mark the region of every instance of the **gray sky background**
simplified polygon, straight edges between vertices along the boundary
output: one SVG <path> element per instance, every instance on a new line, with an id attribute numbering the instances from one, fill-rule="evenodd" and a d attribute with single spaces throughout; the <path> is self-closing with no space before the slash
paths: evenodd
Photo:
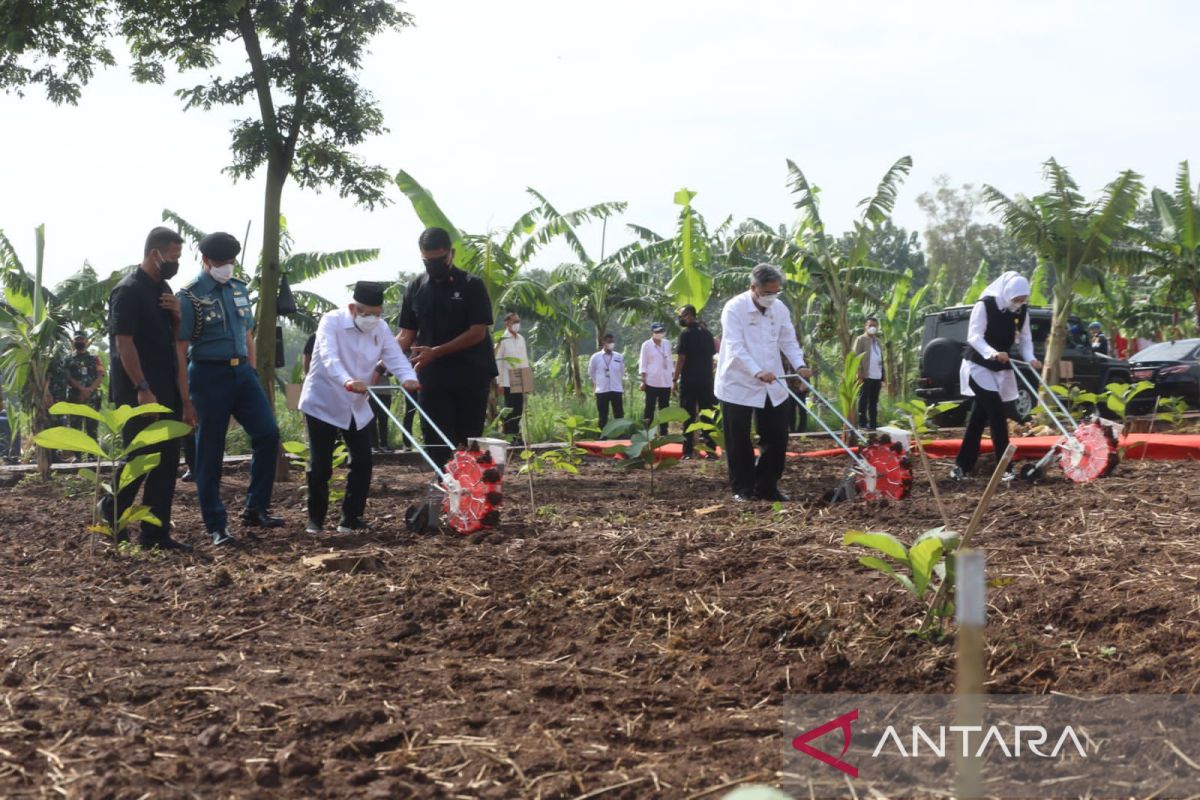
<path id="1" fill-rule="evenodd" d="M 944 172 L 956 182 L 991 183 L 1009 193 L 1040 190 L 1040 164 L 1050 155 L 1067 165 L 1089 196 L 1125 168 L 1137 169 L 1151 185 L 1172 186 L 1177 163 L 1196 154 L 1200 115 L 1192 94 L 1196 65 L 1193 37 L 1200 10 L 1195 0 L 1087 0 L 784 2 L 780 0 L 614 0 L 596 4 L 559 0 L 411 0 L 417 27 L 376 41 L 362 78 L 380 101 L 391 133 L 368 142 L 359 152 L 390 170 L 406 169 L 431 190 L 454 222 L 469 233 L 505 227 L 530 206 L 524 187 L 536 187 L 563 210 L 608 199 L 630 202 L 623 219 L 669 234 L 674 222 L 673 193 L 683 185 L 699 193 L 694 204 L 714 226 L 730 214 L 778 223 L 793 220 L 784 160 L 791 157 L 822 190 L 823 211 L 830 229 L 845 228 L 886 168 L 900 155 L 912 155 L 915 167 L 899 198 L 895 221 L 912 229 L 924 226 L 914 198 Z M 0 225 L 32 269 L 34 225 L 47 224 L 47 277 L 53 285 L 89 260 L 102 273 L 140 259 L 143 236 L 169 207 L 202 228 L 242 234 L 252 219 L 250 256 L 257 255 L 262 187 L 258 182 L 232 184 L 226 176 L 230 121 L 247 113 L 184 111 L 171 91 L 200 81 L 199 75 L 171 76 L 165 86 L 138 86 L 122 67 L 99 74 L 77 108 L 52 106 L 36 89 L 23 98 L 0 95 L 0 139 L 6 147 Z M 331 193 L 304 192 L 289 183 L 283 205 L 298 251 L 380 247 L 380 261 L 323 278 L 310 286 L 337 302 L 348 300 L 347 283 L 419 270 L 415 242 L 422 225 L 396 189 L 392 206 L 370 213 Z M 609 225 L 609 248 L 628 239 L 618 226 Z M 600 230 L 588 229 L 587 245 L 599 255 Z M 562 252 L 547 254 L 543 266 L 553 267 Z M 180 274 L 196 270 L 189 254 Z"/>

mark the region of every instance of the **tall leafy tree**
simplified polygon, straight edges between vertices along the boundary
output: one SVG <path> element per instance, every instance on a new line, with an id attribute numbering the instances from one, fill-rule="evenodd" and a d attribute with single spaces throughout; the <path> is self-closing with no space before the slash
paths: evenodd
<path id="1" fill-rule="evenodd" d="M 1010 235 L 1036 255 L 1040 264 L 1044 264 L 1053 277 L 1052 327 L 1045 358 L 1045 374 L 1048 380 L 1057 380 L 1059 362 L 1067 340 L 1067 322 L 1076 294 L 1092 295 L 1102 290 L 1107 269 L 1118 266 L 1133 266 L 1146 261 L 1145 250 L 1127 244 L 1136 235 L 1129 225 L 1144 191 L 1140 176 L 1131 170 L 1122 171 L 1092 202 L 1086 199 L 1067 170 L 1052 158 L 1044 163 L 1044 175 L 1049 185 L 1048 191 L 1031 198 L 1016 194 L 1012 199 L 992 186 L 985 186 L 984 195 L 1001 218 Z"/>
<path id="2" fill-rule="evenodd" d="M 1193 190 L 1188 162 L 1184 160 L 1178 167 L 1174 195 L 1156 187 L 1150 194 L 1159 224 L 1148 224 L 1140 230 L 1139 239 L 1150 247 L 1156 258 L 1149 271 L 1161 280 L 1170 296 L 1185 297 L 1192 307 L 1195 324 L 1200 332 L 1200 199 L 1200 188 Z"/>
<path id="3" fill-rule="evenodd" d="M 141 82 L 163 83 L 168 68 L 204 73 L 202 82 L 177 92 L 187 109 L 250 105 L 257 113 L 234 124 L 231 143 L 232 163 L 226 170 L 234 179 L 248 179 L 264 168 L 263 244 L 256 348 L 260 378 L 269 393 L 273 390 L 276 301 L 280 278 L 280 217 L 283 189 L 289 178 L 305 189 L 331 187 L 369 208 L 384 204 L 388 174 L 382 167 L 366 164 L 352 153 L 355 145 L 384 130 L 382 114 L 372 96 L 359 85 L 357 76 L 369 42 L 378 34 L 412 25 L 410 16 L 389 0 L 231 0 L 180 3 L 173 0 L 70 0 L 52 3 L 0 2 L 0 28 L 11 34 L 0 39 L 0 88 L 21 90 L 32 84 L 43 84 L 51 101 L 74 103 L 96 67 L 114 63 L 105 43 L 118 34 L 128 41 L 133 57 L 133 76 Z M 219 51 L 230 42 L 238 42 L 245 51 L 245 68 L 222 74 Z"/>
<path id="4" fill-rule="evenodd" d="M 877 306 L 881 300 L 863 287 L 872 282 L 890 284 L 900 276 L 871 261 L 870 246 L 874 230 L 891 216 L 899 186 L 912 167 L 912 158 L 905 156 L 896 161 L 883 176 L 873 195 L 862 200 L 859 205 L 863 210 L 844 244 L 827 232 L 820 215 L 817 187 L 813 186 L 795 163 L 788 159 L 789 186 L 796 197 L 793 205 L 801 214 L 790 235 L 780 235 L 758 222 L 759 232 L 744 234 L 737 241 L 738 249 L 763 251 L 782 266 L 790 282 L 807 285 L 820 309 L 823 328 L 837 340 L 842 363 L 851 352 L 853 333 L 850 324 L 850 310 L 854 301 L 866 301 Z"/>

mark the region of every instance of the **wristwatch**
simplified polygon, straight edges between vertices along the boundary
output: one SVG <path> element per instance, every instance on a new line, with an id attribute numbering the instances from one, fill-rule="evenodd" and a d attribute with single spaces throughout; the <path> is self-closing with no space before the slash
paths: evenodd
<path id="1" fill-rule="evenodd" d="M 143 379 L 135 384 L 135 388 L 139 391 L 150 391 L 150 386 L 147 380 Z"/>

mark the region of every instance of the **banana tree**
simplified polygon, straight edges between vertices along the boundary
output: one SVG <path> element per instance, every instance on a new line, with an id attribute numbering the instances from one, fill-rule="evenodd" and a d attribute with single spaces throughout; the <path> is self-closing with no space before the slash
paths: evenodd
<path id="1" fill-rule="evenodd" d="M 1161 223 L 1162 231 L 1157 234 L 1148 230 L 1141 231 L 1139 238 L 1154 252 L 1155 260 L 1149 271 L 1164 281 L 1170 294 L 1187 297 L 1192 309 L 1195 324 L 1200 332 L 1200 211 L 1199 190 L 1193 192 L 1188 162 L 1184 161 L 1179 165 L 1174 196 L 1156 187 L 1150 194 Z"/>
<path id="2" fill-rule="evenodd" d="M 817 187 L 813 186 L 795 163 L 788 159 L 789 186 L 796 197 L 793 205 L 801 214 L 790 235 L 780 235 L 768 229 L 741 235 L 736 242 L 737 249 L 762 251 L 782 267 L 788 276 L 805 277 L 819 305 L 822 318 L 837 341 L 840 353 L 839 362 L 844 362 L 852 348 L 852 332 L 849 315 L 852 300 L 880 302 L 864 285 L 874 282 L 889 286 L 897 277 L 894 273 L 870 261 L 870 239 L 872 230 L 890 217 L 900 183 L 911 169 L 912 159 L 906 156 L 897 160 L 884 175 L 874 194 L 858 203 L 863 210 L 846 242 L 841 243 L 826 232 L 820 213 Z"/>
<path id="3" fill-rule="evenodd" d="M 1017 194 L 1011 198 L 989 185 L 984 187 L 984 194 L 1012 237 L 1036 255 L 1039 264 L 1044 264 L 1053 277 L 1052 326 L 1045 359 L 1044 378 L 1049 383 L 1058 382 L 1058 365 L 1067 341 L 1067 323 L 1075 296 L 1092 296 L 1102 290 L 1106 269 L 1117 267 L 1133 268 L 1148 260 L 1146 249 L 1128 244 L 1137 236 L 1128 224 L 1137 210 L 1143 187 L 1140 175 L 1127 169 L 1104 188 L 1096 200 L 1088 203 L 1067 170 L 1051 158 L 1044 165 L 1044 176 L 1050 185 L 1049 190 L 1032 198 Z"/>
<path id="4" fill-rule="evenodd" d="M 894 397 L 902 396 L 919 351 L 925 315 L 933 306 L 926 300 L 930 287 L 929 283 L 913 291 L 913 270 L 908 269 L 893 287 L 890 301 L 881 315 L 886 323 L 884 345 L 888 391 Z"/>
<path id="5" fill-rule="evenodd" d="M 30 414 L 31 432 L 35 434 L 48 426 L 50 398 L 49 383 L 54 356 L 66 342 L 65 327 L 61 318 L 47 309 L 41 286 L 44 256 L 44 226 L 37 227 L 36 269 L 33 277 L 28 274 L 8 239 L 0 231 L 0 271 L 3 275 L 4 303 L 0 305 L 0 372 L 3 376 L 5 398 L 17 398 L 19 406 Z M 37 451 L 38 471 L 46 479 L 50 472 L 50 452 L 40 446 Z"/>

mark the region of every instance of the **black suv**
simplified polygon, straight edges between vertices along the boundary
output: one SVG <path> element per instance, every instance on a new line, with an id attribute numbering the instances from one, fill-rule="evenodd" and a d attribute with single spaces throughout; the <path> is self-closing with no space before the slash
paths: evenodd
<path id="1" fill-rule="evenodd" d="M 968 322 L 973 306 L 956 306 L 926 315 L 922 338 L 917 395 L 927 402 L 933 403 L 963 399 L 959 389 L 959 370 L 966 341 Z M 1062 359 L 1073 364 L 1073 378 L 1069 381 L 1086 391 L 1103 392 L 1108 382 L 1130 383 L 1131 371 L 1128 362 L 1093 352 L 1078 318 L 1069 317 L 1069 329 L 1081 332 L 1069 337 Z M 1051 325 L 1051 308 L 1031 307 L 1028 312 L 1035 354 L 1039 360 L 1044 358 L 1046 342 Z M 1020 382 L 1016 410 L 1022 417 L 1031 412 L 1037 401 Z M 965 403 L 940 421 L 944 424 L 953 424 L 963 419 L 970 404 Z M 1025 374 L 1033 385 L 1038 385 L 1026 369 Z M 1021 357 L 1015 349 L 1011 353 L 1016 359 Z"/>

